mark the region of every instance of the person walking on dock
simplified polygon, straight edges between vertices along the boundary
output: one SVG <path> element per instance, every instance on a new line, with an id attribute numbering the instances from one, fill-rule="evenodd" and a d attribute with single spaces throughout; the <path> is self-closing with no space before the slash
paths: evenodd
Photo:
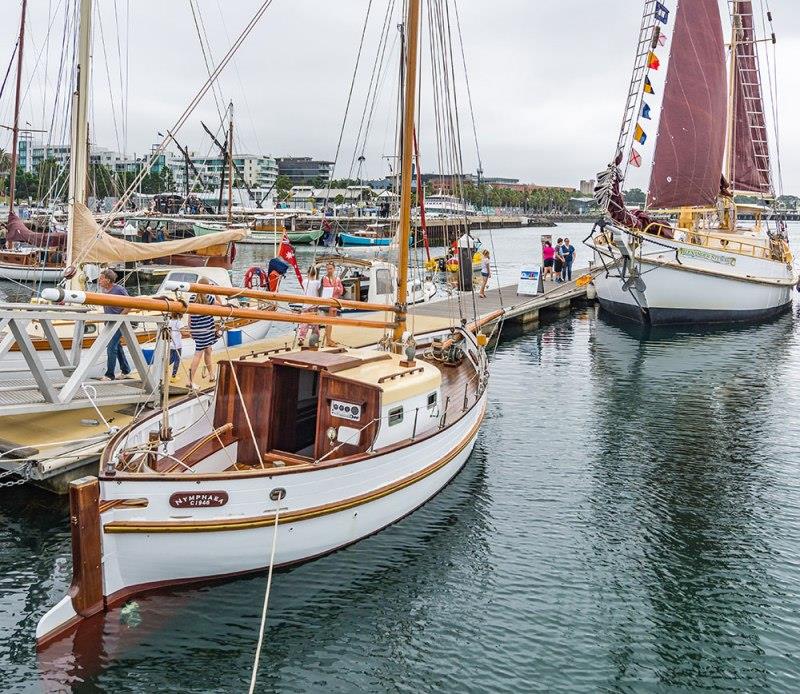
<path id="1" fill-rule="evenodd" d="M 479 298 L 486 298 L 485 291 L 491 275 L 490 256 L 488 249 L 483 250 L 481 262 L 481 272 L 482 282 L 479 294 Z"/>
<path id="2" fill-rule="evenodd" d="M 565 238 L 564 243 L 561 250 L 564 261 L 562 273 L 562 281 L 572 281 L 572 269 L 575 252 L 575 248 L 570 242 L 569 238 Z"/>
<path id="3" fill-rule="evenodd" d="M 317 278 L 317 269 L 313 265 L 308 269 L 306 284 L 303 292 L 307 296 L 320 297 L 321 283 Z M 309 328 L 312 330 L 312 335 L 316 335 L 318 343 L 319 337 L 319 325 L 313 324 L 301 323 L 298 329 L 298 345 L 303 347 Z M 304 305 L 301 310 L 305 313 L 318 313 L 318 308 L 314 305 Z"/>
<path id="4" fill-rule="evenodd" d="M 194 376 L 202 358 L 203 359 L 208 373 L 209 381 L 214 382 L 216 378 L 212 358 L 212 347 L 218 339 L 213 316 L 190 314 L 189 319 L 189 328 L 191 336 L 195 343 L 195 351 L 189 371 L 189 380 L 188 387 L 196 390 L 198 386 L 194 382 Z M 192 303 L 205 304 L 215 304 L 214 296 L 201 293 L 197 293 Z M 198 284 L 209 284 L 209 279 L 202 277 L 198 279 Z"/>
<path id="5" fill-rule="evenodd" d="M 555 248 L 554 263 L 553 271 L 554 270 L 556 284 L 562 282 L 562 273 L 564 265 L 564 257 L 562 254 L 563 242 L 563 238 L 558 238 Z"/>
<path id="6" fill-rule="evenodd" d="M 321 280 L 322 294 L 322 298 L 329 298 L 338 299 L 345 293 L 341 279 L 336 274 L 336 269 L 333 262 L 328 262 L 326 268 L 326 274 Z M 332 325 L 326 326 L 326 345 L 330 347 L 339 346 L 332 338 Z M 330 316 L 337 316 L 339 311 L 337 307 L 330 307 L 328 312 Z"/>
<path id="7" fill-rule="evenodd" d="M 113 325 L 109 328 L 115 331 L 108 344 L 107 349 L 107 368 L 105 374 L 100 380 L 105 381 L 115 381 L 116 366 L 118 361 L 123 379 L 130 374 L 131 369 L 125 356 L 121 341 L 122 336 L 120 325 Z M 112 269 L 106 268 L 101 271 L 98 281 L 101 291 L 106 294 L 120 296 L 128 296 L 127 289 L 116 283 L 117 275 Z M 128 313 L 129 309 L 112 306 L 104 306 L 104 313 L 114 315 L 123 315 Z"/>

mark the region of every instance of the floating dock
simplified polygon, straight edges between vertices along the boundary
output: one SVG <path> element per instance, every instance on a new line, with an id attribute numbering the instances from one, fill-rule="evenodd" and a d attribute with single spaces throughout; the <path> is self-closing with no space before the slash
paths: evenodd
<path id="1" fill-rule="evenodd" d="M 123 404 L 113 402 L 119 388 L 132 389 L 136 383 L 102 383 L 87 381 L 96 391 L 96 409 L 79 402 L 69 407 L 58 407 L 42 413 L 32 413 L 30 407 L 34 391 L 27 382 L 12 395 L 11 391 L 0 397 L 0 485 L 23 477 L 31 483 L 57 493 L 66 493 L 71 480 L 93 472 L 102 450 L 115 431 L 129 424 L 143 409 L 142 399 Z M 516 284 L 487 290 L 485 299 L 466 292 L 455 291 L 447 298 L 410 307 L 408 322 L 415 335 L 446 330 L 462 314 L 468 323 L 478 318 L 485 333 L 497 335 L 497 327 L 502 323 L 516 327 L 515 332 L 535 329 L 540 321 L 559 317 L 568 312 L 573 303 L 594 298 L 592 284 L 578 285 L 576 281 L 560 284 L 544 282 L 544 293 L 528 296 L 518 296 Z M 223 348 L 213 352 L 215 362 L 293 346 L 296 333 L 292 330 L 244 346 Z M 377 343 L 383 336 L 383 329 L 337 326 L 333 336 L 337 342 L 354 347 L 364 347 Z M 181 384 L 169 387 L 173 398 L 183 397 L 189 392 L 182 379 Z M 195 382 L 202 388 L 212 387 L 206 373 L 195 376 Z M 391 313 L 360 314 L 367 319 L 391 318 Z M 572 272 L 575 279 L 598 271 L 585 269 Z M 184 358 L 179 377 L 183 379 L 188 370 L 190 360 Z M 105 403 L 103 394 L 112 397 Z M 27 406 L 20 410 L 22 399 Z"/>

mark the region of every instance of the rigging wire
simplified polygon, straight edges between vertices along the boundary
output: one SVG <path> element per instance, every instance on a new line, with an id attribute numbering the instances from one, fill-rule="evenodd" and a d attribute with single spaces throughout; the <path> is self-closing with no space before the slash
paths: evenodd
<path id="1" fill-rule="evenodd" d="M 326 196 L 324 204 L 326 208 L 329 202 L 332 181 L 335 169 L 340 153 L 343 136 L 347 121 L 353 93 L 355 83 L 361 58 L 364 41 L 372 5 L 372 0 L 369 0 L 360 39 L 353 73 L 348 93 L 345 109 L 334 158 L 333 164 L 330 169 L 327 184 Z M 316 256 L 316 246 L 315 248 L 315 258 Z"/>
<path id="2" fill-rule="evenodd" d="M 230 61 L 233 55 L 252 31 L 258 22 L 272 3 L 272 0 L 264 0 L 217 67 L 194 96 L 190 103 L 169 130 L 173 136 L 177 134 L 188 119 L 190 115 Z M 126 191 L 119 199 L 108 218 L 98 230 L 103 233 L 110 224 L 114 214 L 124 208 L 135 189 L 141 182 L 152 166 L 157 157 L 161 155 L 171 136 L 167 134 L 153 150 L 148 160 L 140 170 Z M 99 233 L 81 252 L 73 261 L 76 265 L 82 262 L 99 237 Z"/>

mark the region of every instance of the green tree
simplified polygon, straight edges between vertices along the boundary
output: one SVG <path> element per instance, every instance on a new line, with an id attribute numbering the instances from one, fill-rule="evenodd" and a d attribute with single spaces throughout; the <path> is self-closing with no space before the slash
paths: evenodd
<path id="1" fill-rule="evenodd" d="M 284 198 L 288 192 L 294 185 L 292 180 L 288 176 L 284 175 L 280 175 L 276 178 L 275 185 L 275 190 L 278 198 Z"/>
<path id="2" fill-rule="evenodd" d="M 632 190 L 624 191 L 623 196 L 626 203 L 631 204 L 641 204 L 645 203 L 646 199 L 646 194 L 642 190 L 637 188 L 633 188 Z"/>

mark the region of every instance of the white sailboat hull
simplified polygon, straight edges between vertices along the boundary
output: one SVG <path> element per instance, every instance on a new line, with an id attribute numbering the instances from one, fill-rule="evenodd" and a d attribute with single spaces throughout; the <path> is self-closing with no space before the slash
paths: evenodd
<path id="1" fill-rule="evenodd" d="M 782 262 L 730 253 L 718 249 L 708 250 L 666 239 L 659 239 L 657 244 L 644 239 L 641 264 L 641 287 L 625 286 L 630 275 L 619 271 L 624 265 L 619 247 L 604 246 L 602 251 L 614 253 L 615 262 L 595 251 L 595 262 L 598 267 L 609 266 L 609 272 L 598 275 L 594 281 L 601 306 L 606 310 L 621 317 L 652 324 L 678 324 L 749 321 L 774 316 L 789 307 L 796 278 L 790 266 Z M 634 256 L 638 262 L 639 254 L 637 250 Z"/>
<path id="2" fill-rule="evenodd" d="M 38 268 L 34 266 L 17 265 L 8 263 L 0 263 L 0 280 L 11 280 L 23 282 L 37 282 L 54 283 L 60 281 L 63 277 L 63 268 Z"/>
<path id="3" fill-rule="evenodd" d="M 292 473 L 240 476 L 221 480 L 187 472 L 185 480 L 101 480 L 100 498 L 107 502 L 116 499 L 147 499 L 147 508 L 114 508 L 101 514 L 102 582 L 107 607 L 144 590 L 261 570 L 268 566 L 275 525 L 275 503 L 269 496 L 276 489 L 286 490 L 280 506 L 275 558 L 276 567 L 308 561 L 358 541 L 402 519 L 440 491 L 463 467 L 473 449 L 486 408 L 486 393 L 453 425 L 411 444 L 346 465 L 346 475 L 339 465 Z M 47 639 L 76 616 L 68 595 L 44 616 L 37 627 L 37 640 Z M 172 494 L 214 492 L 224 489 L 229 499 L 221 508 L 173 508 L 169 503 Z M 202 405 L 192 400 L 172 416 L 195 422 Z M 158 428 L 157 416 L 136 428 Z"/>

